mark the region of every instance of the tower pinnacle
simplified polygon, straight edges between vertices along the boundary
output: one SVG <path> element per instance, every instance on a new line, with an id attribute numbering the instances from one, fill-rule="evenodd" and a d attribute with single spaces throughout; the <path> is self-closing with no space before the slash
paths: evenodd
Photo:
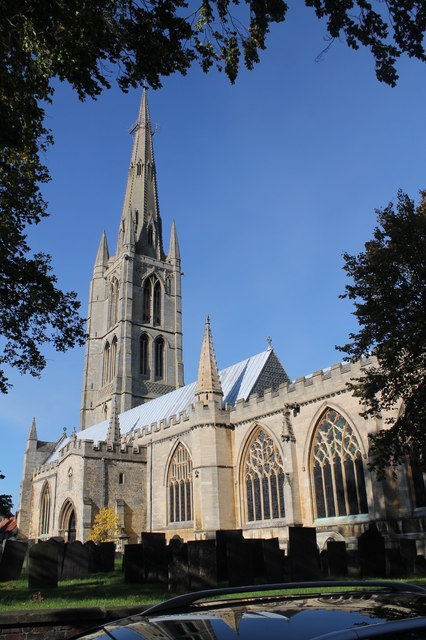
<path id="1" fill-rule="evenodd" d="M 195 396 L 198 401 L 209 401 L 209 399 L 214 399 L 222 401 L 223 393 L 221 385 L 214 351 L 210 325 L 209 316 L 206 315 L 205 329 L 200 358 L 197 384 Z"/>

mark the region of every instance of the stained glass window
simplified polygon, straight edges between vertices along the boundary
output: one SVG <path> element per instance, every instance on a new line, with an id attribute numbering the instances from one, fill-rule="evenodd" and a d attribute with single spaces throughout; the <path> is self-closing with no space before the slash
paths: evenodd
<path id="1" fill-rule="evenodd" d="M 319 518 L 352 515 L 368 513 L 363 461 L 358 441 L 353 430 L 345 419 L 337 412 L 328 408 L 321 418 L 316 428 L 313 440 L 311 459 L 311 474 L 314 499 L 315 517 Z"/>
<path id="2" fill-rule="evenodd" d="M 49 532 L 50 518 L 50 511 L 51 499 L 49 486 L 47 481 L 43 488 L 41 497 L 40 508 L 40 515 L 39 536 L 47 536 Z"/>
<path id="3" fill-rule="evenodd" d="M 258 429 L 252 438 L 247 451 L 243 466 L 244 472 L 244 483 L 246 495 L 247 520 L 250 522 L 254 521 L 275 519 L 285 517 L 284 498 L 284 472 L 282 459 L 277 446 L 269 435 L 262 429 Z"/>
<path id="4" fill-rule="evenodd" d="M 192 462 L 191 457 L 187 449 L 180 443 L 176 449 L 169 467 L 168 483 L 169 505 L 169 519 L 171 523 L 176 522 L 191 521 L 193 518 L 192 495 Z"/>

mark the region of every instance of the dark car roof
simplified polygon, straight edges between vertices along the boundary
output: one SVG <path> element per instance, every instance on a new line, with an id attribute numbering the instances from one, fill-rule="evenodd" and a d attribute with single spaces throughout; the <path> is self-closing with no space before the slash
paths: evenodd
<path id="1" fill-rule="evenodd" d="M 235 593 L 233 599 L 224 599 L 223 591 L 206 592 L 215 594 L 214 599 L 204 600 L 202 592 L 173 599 L 138 615 L 104 626 L 108 636 L 120 640 L 130 640 L 142 637 L 146 640 L 237 640 L 310 640 L 345 630 L 361 630 L 376 625 L 426 616 L 426 591 L 420 588 L 398 587 L 394 589 L 381 586 L 368 587 L 368 591 L 362 590 L 328 593 L 323 586 L 315 593 L 289 594 L 288 589 L 282 586 L 282 593 L 257 594 Z M 426 617 L 423 624 L 426 630 Z M 365 587 L 369 583 L 361 583 Z"/>

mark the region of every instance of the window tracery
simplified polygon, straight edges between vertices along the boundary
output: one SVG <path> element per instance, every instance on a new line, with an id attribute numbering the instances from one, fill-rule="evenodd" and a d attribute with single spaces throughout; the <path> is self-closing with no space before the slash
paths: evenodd
<path id="1" fill-rule="evenodd" d="M 311 474 L 314 499 L 315 517 L 318 518 L 353 515 L 368 513 L 368 509 L 363 462 L 359 444 L 355 434 L 348 422 L 335 410 L 327 409 L 320 419 L 314 433 L 311 454 Z"/>
<path id="2" fill-rule="evenodd" d="M 284 470 L 281 456 L 277 446 L 269 434 L 263 429 L 258 429 L 253 436 L 247 450 L 243 465 L 243 482 L 245 489 L 245 498 L 247 517 L 248 522 L 281 518 L 285 518 L 284 489 Z"/>
<path id="3" fill-rule="evenodd" d="M 47 481 L 43 488 L 41 496 L 40 507 L 40 511 L 39 536 L 47 536 L 49 532 L 50 520 L 51 499 L 49 486 Z"/>
<path id="4" fill-rule="evenodd" d="M 193 502 L 192 479 L 192 459 L 187 449 L 180 443 L 177 447 L 170 463 L 168 477 L 169 513 L 169 519 L 170 523 L 187 521 L 193 520 Z"/>

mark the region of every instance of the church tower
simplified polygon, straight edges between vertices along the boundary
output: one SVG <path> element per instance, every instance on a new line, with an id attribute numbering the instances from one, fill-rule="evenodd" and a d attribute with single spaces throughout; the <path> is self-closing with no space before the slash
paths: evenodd
<path id="1" fill-rule="evenodd" d="M 173 220 L 168 255 L 163 252 L 162 223 L 159 211 L 151 126 L 146 92 L 144 88 L 137 122 L 133 130 L 134 141 L 115 255 L 110 258 L 106 234 L 102 235 L 95 262 L 89 297 L 88 321 L 80 429 L 110 418 L 113 404 L 120 413 L 183 385 L 181 297 L 181 275 L 180 256 L 176 228 Z"/>

